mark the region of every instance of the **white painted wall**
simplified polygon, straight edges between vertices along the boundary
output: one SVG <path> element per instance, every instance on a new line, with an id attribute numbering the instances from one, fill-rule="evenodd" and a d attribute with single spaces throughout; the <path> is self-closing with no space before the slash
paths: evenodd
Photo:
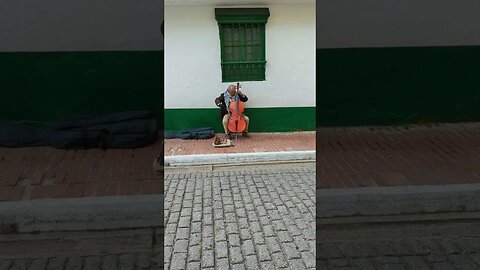
<path id="1" fill-rule="evenodd" d="M 480 45 L 480 1 L 476 0 L 343 0 L 317 0 L 317 48 L 373 47 L 425 46 Z"/>
<path id="2" fill-rule="evenodd" d="M 214 99 L 227 88 L 228 84 L 221 82 L 221 69 L 220 60 L 221 56 L 218 25 L 215 17 L 214 6 L 189 7 L 165 6 L 165 108 L 215 108 Z M 250 98 L 246 107 L 286 107 L 315 106 L 315 8 L 313 4 L 307 5 L 270 5 L 257 7 L 269 7 L 270 15 L 266 27 L 266 81 L 258 82 L 241 82 L 243 92 Z"/>
<path id="3" fill-rule="evenodd" d="M 286 5 L 309 4 L 315 4 L 315 0 L 293 0 L 295 1 L 289 0 L 234 0 L 236 1 L 228 0 L 165 0 L 165 6 L 204 6 L 208 5 L 213 6 L 211 5 L 221 6 L 219 5 L 227 6 L 250 5 L 272 5 L 270 4 L 279 5 Z"/>
<path id="4" fill-rule="evenodd" d="M 163 18 L 163 0 L 62 0 L 0 0 L 0 52 L 37 51 L 128 51 L 163 50 L 163 37 L 161 31 L 161 25 Z"/>

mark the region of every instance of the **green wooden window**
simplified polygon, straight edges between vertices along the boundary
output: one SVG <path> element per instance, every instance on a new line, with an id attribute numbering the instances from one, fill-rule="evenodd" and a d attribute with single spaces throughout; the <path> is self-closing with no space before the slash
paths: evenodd
<path id="1" fill-rule="evenodd" d="M 266 55 L 265 50 L 265 29 L 269 13 L 268 8 L 215 8 L 216 21 L 218 21 L 219 29 L 221 52 L 222 82 L 247 81 L 261 81 L 265 80 Z"/>

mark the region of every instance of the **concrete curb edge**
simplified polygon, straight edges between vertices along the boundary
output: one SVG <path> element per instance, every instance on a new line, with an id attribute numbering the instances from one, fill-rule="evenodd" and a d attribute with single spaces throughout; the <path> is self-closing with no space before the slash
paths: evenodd
<path id="1" fill-rule="evenodd" d="M 164 194 L 152 195 L 118 196 L 71 198 L 44 199 L 25 201 L 4 202 L 0 203 L 0 224 L 3 232 L 21 233 L 55 231 L 96 230 L 119 229 L 150 227 L 163 227 L 163 206 Z"/>
<path id="2" fill-rule="evenodd" d="M 310 150 L 306 151 L 292 151 L 270 152 L 240 153 L 212 154 L 179 155 L 173 156 L 165 156 L 164 163 L 165 161 L 165 166 L 174 166 L 197 165 L 226 164 L 252 162 L 270 162 L 292 160 L 315 160 L 316 154 L 316 150 Z"/>
<path id="3" fill-rule="evenodd" d="M 316 213 L 317 219 L 323 218 L 365 216 L 408 215 L 438 213 L 469 212 L 480 211 L 480 184 L 453 184 L 449 185 L 398 186 L 392 187 L 375 187 L 332 189 L 322 189 L 316 191 Z"/>

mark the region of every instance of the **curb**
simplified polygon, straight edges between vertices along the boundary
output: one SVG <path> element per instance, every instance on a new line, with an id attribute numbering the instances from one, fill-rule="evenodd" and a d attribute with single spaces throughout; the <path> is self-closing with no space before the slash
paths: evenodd
<path id="1" fill-rule="evenodd" d="M 450 185 L 433 185 L 411 186 L 379 187 L 350 188 L 340 189 L 324 189 L 316 191 L 316 214 L 317 220 L 320 219 L 352 217 L 373 217 L 399 215 L 413 215 L 424 214 L 447 213 L 472 212 L 480 211 L 480 184 L 454 184 Z"/>
<path id="2" fill-rule="evenodd" d="M 227 164 L 242 163 L 272 162 L 285 161 L 296 161 L 315 160 L 316 154 L 316 150 L 311 150 L 307 151 L 293 151 L 271 152 L 245 153 L 210 154 L 181 155 L 171 156 L 165 156 L 164 161 L 166 166 L 176 166 L 199 165 Z"/>
<path id="3" fill-rule="evenodd" d="M 120 229 L 154 227 L 163 227 L 163 206 L 164 194 L 154 195 L 118 196 L 100 197 L 73 198 L 43 199 L 27 201 L 4 202 L 0 203 L 0 227 L 3 233 L 23 233 L 57 231 L 75 231 Z"/>

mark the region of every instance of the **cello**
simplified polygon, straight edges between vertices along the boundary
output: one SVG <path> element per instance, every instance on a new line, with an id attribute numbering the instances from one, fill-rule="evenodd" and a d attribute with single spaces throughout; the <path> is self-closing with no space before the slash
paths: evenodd
<path id="1" fill-rule="evenodd" d="M 243 132 L 246 128 L 246 122 L 244 116 L 243 118 L 244 109 L 245 107 L 244 102 L 240 101 L 240 99 L 238 95 L 238 91 L 240 87 L 240 85 L 237 81 L 236 90 L 236 100 L 235 102 L 231 102 L 229 108 L 231 113 L 228 124 L 228 129 L 233 133 L 239 133 Z"/>

